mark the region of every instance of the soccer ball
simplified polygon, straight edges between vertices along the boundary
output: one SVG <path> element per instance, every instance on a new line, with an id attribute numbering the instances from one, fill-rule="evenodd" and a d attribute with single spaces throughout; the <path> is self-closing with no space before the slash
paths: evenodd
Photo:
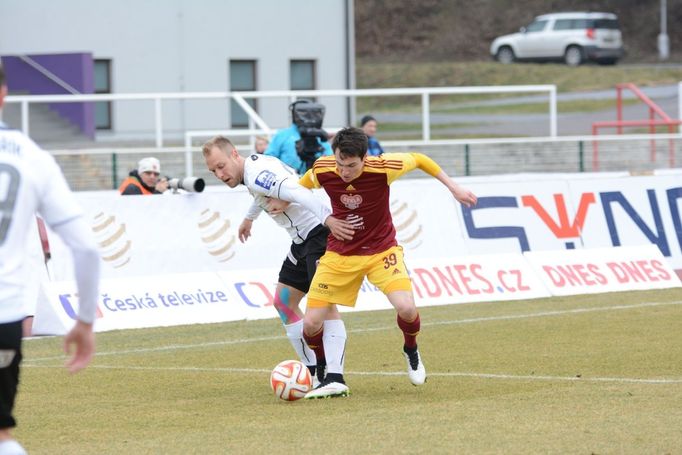
<path id="1" fill-rule="evenodd" d="M 270 383 L 275 396 L 286 401 L 294 401 L 303 398 L 305 394 L 312 389 L 312 378 L 309 369 L 301 362 L 297 360 L 285 360 L 277 365 L 272 371 L 270 379 Z"/>

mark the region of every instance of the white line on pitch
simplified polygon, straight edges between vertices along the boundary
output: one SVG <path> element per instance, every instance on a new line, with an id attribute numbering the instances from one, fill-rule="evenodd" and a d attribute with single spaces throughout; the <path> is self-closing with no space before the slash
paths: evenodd
<path id="1" fill-rule="evenodd" d="M 142 348 L 126 350 L 97 352 L 96 357 L 115 355 L 132 354 L 152 352 L 168 351 L 197 348 L 203 348 L 207 347 L 240 344 L 263 341 L 280 340 L 287 337 L 280 335 L 276 336 L 230 340 L 181 345 L 172 345 L 149 348 Z M 63 359 L 65 356 L 54 356 L 50 357 L 47 357 L 31 359 L 26 359 L 26 361 L 45 361 Z"/>
<path id="2" fill-rule="evenodd" d="M 483 322 L 535 318 L 606 311 L 610 311 L 682 304 L 682 301 L 673 301 L 669 302 L 648 302 L 636 304 L 591 308 L 580 308 L 568 310 L 561 310 L 522 314 L 485 317 L 429 322 L 422 322 L 422 326 L 431 326 L 465 324 Z M 98 352 L 96 357 L 131 354 L 178 350 L 249 343 L 254 342 L 280 340 L 285 338 L 282 334 L 277 336 L 252 338 L 200 343 L 195 344 L 175 345 L 115 351 Z M 362 333 L 396 329 L 395 325 L 370 328 L 349 330 L 348 333 Z M 63 359 L 62 355 L 24 360 L 28 362 L 36 362 Z"/>
<path id="3" fill-rule="evenodd" d="M 673 301 L 671 302 L 651 302 L 629 305 L 620 305 L 596 308 L 581 308 L 569 310 L 561 310 L 526 314 L 475 318 L 459 320 L 444 321 L 428 322 L 422 325 L 430 326 L 482 322 L 489 321 L 521 319 L 537 317 L 555 316 L 560 315 L 577 314 L 604 311 L 619 310 L 637 308 L 652 307 L 668 305 L 681 305 L 682 301 Z"/>
<path id="4" fill-rule="evenodd" d="M 437 373 L 428 373 L 428 377 L 458 377 L 484 379 L 533 381 L 555 381 L 588 382 L 623 383 L 652 384 L 682 384 L 682 378 L 654 378 L 650 379 L 640 378 L 594 377 L 531 375 L 519 375 L 484 373 L 458 372 Z M 248 368 L 224 368 L 218 367 L 214 368 L 202 367 L 169 367 L 135 366 L 95 365 L 88 368 L 97 369 L 141 371 L 170 371 L 193 372 L 240 373 L 249 373 L 270 374 L 271 370 Z M 350 371 L 344 374 L 351 376 L 406 376 L 405 372 L 392 372 L 378 371 L 372 372 Z M 63 368 L 63 366 L 53 365 L 24 365 L 35 368 Z"/>

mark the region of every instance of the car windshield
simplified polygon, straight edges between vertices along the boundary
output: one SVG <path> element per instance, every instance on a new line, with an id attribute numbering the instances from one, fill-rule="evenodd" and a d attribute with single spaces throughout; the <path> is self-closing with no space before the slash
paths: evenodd
<path id="1" fill-rule="evenodd" d="M 535 21 L 530 24 L 526 27 L 526 32 L 533 32 L 542 31 L 547 23 L 547 21 L 545 20 L 541 20 L 539 21 Z"/>

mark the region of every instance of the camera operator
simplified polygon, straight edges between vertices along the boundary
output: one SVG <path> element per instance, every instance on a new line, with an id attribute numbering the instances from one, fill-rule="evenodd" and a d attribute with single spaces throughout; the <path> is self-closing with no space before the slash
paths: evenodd
<path id="1" fill-rule="evenodd" d="M 323 105 L 306 100 L 297 100 L 289 106 L 292 114 L 292 125 L 288 128 L 280 130 L 274 135 L 265 155 L 275 156 L 302 175 L 309 169 L 317 158 L 326 155 L 332 155 L 331 147 L 328 141 L 328 135 L 322 128 L 325 109 Z"/>
<path id="2" fill-rule="evenodd" d="M 160 163 L 158 159 L 153 157 L 147 157 L 139 161 L 137 169 L 130 171 L 129 176 L 120 184 L 119 191 L 121 195 L 148 195 L 164 193 L 168 188 L 168 179 L 160 176 Z"/>

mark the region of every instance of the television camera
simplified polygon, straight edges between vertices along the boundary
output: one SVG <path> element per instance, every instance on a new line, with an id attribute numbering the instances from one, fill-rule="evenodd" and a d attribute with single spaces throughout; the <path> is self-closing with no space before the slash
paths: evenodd
<path id="1" fill-rule="evenodd" d="M 305 165 L 305 171 L 311 168 L 315 160 L 320 156 L 324 149 L 320 142 L 326 142 L 328 139 L 328 134 L 322 129 L 322 125 L 325 113 L 325 106 L 308 100 L 299 100 L 292 103 L 290 106 L 293 121 L 298 128 L 301 138 L 296 144 L 296 149 L 299 157 Z"/>

